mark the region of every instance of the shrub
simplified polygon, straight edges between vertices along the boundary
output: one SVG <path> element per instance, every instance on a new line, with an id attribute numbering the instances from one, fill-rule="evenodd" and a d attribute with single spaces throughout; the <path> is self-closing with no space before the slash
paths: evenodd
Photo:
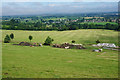
<path id="1" fill-rule="evenodd" d="M 10 39 L 9 35 L 6 35 L 4 39 L 4 43 L 9 43 L 11 39 Z"/>
<path id="2" fill-rule="evenodd" d="M 12 39 L 14 39 L 14 34 L 12 32 L 10 35 L 11 40 Z"/>
<path id="3" fill-rule="evenodd" d="M 75 43 L 75 40 L 72 40 L 72 43 Z"/>
<path id="4" fill-rule="evenodd" d="M 52 39 L 52 43 L 54 40 L 55 39 Z"/>
<path id="5" fill-rule="evenodd" d="M 98 39 L 96 42 L 97 44 L 101 42 L 99 41 Z"/>
<path id="6" fill-rule="evenodd" d="M 55 40 L 53 39 L 48 36 L 45 41 L 44 45 L 48 45 L 53 44 L 51 43 Z"/>
<path id="7" fill-rule="evenodd" d="M 30 42 L 31 41 L 33 37 L 30 35 L 29 38 Z"/>
<path id="8" fill-rule="evenodd" d="M 119 40 L 118 45 L 120 48 L 120 42 Z"/>

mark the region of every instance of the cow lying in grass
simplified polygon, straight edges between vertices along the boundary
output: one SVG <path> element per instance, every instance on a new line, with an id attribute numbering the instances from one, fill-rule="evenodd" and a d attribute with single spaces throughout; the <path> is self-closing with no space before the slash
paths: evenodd
<path id="1" fill-rule="evenodd" d="M 65 49 L 69 49 L 71 47 L 68 46 L 66 47 L 65 48 Z"/>
<path id="2" fill-rule="evenodd" d="M 94 49 L 93 52 L 102 52 L 104 50 L 100 49 Z"/>
<path id="3" fill-rule="evenodd" d="M 59 48 L 70 49 L 84 49 L 86 48 L 81 45 L 83 44 L 72 44 L 68 43 L 64 43 L 62 44 L 53 44 L 53 47 Z"/>

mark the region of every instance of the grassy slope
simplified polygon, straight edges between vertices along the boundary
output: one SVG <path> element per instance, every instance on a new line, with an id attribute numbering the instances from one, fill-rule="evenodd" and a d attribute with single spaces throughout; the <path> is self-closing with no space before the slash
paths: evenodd
<path id="1" fill-rule="evenodd" d="M 87 49 L 83 50 L 78 50 L 70 49 L 70 50 L 54 48 L 45 46 L 43 47 L 29 47 L 17 46 L 13 46 L 12 43 L 8 44 L 4 44 L 3 42 L 3 77 L 9 77 L 22 78 L 20 77 L 27 78 L 37 78 L 35 77 L 44 78 L 71 78 L 79 78 L 77 77 L 84 78 L 106 78 L 104 77 L 112 78 L 116 78 L 118 75 L 118 55 L 117 51 L 107 50 L 105 50 L 101 53 L 97 53 L 90 51 L 94 48 L 92 47 L 88 47 Z M 91 42 L 95 40 L 94 38 L 99 38 L 104 41 L 117 43 L 116 42 L 117 40 L 117 32 L 113 31 L 105 30 L 85 30 L 69 31 L 65 31 L 61 32 L 53 31 L 49 32 L 49 31 L 40 32 L 30 31 L 5 31 L 4 29 L 3 33 L 3 37 L 7 34 L 13 32 L 16 36 L 14 40 L 15 41 L 29 41 L 25 38 L 30 34 L 34 36 L 33 42 L 43 42 L 48 35 L 55 39 L 55 43 L 69 42 L 73 39 L 77 41 L 79 43 L 93 43 L 95 42 Z M 4 74 L 7 73 L 9 74 Z"/>
<path id="2" fill-rule="evenodd" d="M 3 35 L 2 38 L 3 36 L 3 41 L 6 34 L 14 33 L 15 35 L 15 39 L 13 41 L 17 42 L 24 41 L 29 41 L 28 36 L 31 35 L 33 36 L 33 38 L 32 42 L 39 42 L 44 43 L 44 42 L 47 37 L 48 36 L 49 36 L 55 40 L 54 43 L 60 43 L 67 42 L 71 42 L 71 40 L 75 40 L 77 44 L 78 43 L 87 44 L 96 43 L 94 42 L 98 39 L 102 42 L 106 42 L 118 44 L 118 33 L 117 31 L 105 30 L 101 30 L 93 29 L 89 30 L 85 29 L 87 30 L 83 29 L 82 31 L 82 29 L 80 30 L 63 31 L 21 31 L 17 30 L 19 31 L 11 30 L 4 30 L 2 31 Z"/>

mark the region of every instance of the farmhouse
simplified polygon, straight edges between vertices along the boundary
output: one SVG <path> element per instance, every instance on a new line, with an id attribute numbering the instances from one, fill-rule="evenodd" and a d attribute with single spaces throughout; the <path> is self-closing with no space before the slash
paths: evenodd
<path id="1" fill-rule="evenodd" d="M 117 46 L 115 44 L 111 43 L 99 43 L 96 45 L 92 45 L 94 46 L 103 47 L 116 48 Z"/>

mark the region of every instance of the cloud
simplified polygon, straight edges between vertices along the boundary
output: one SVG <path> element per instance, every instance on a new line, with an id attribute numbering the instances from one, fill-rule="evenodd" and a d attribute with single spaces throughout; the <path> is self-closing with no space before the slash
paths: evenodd
<path id="1" fill-rule="evenodd" d="M 2 2 L 119 2 L 119 0 L 2 0 Z"/>
<path id="2" fill-rule="evenodd" d="M 49 14 L 64 13 L 82 13 L 97 12 L 111 12 L 118 11 L 118 4 L 114 2 L 106 2 L 108 3 L 104 2 L 106 3 L 101 2 L 97 3 L 99 2 L 95 3 L 97 2 L 58 2 L 60 3 L 56 2 L 38 2 L 40 3 L 36 2 L 5 2 L 2 7 L 3 11 L 2 10 L 3 15 L 28 15 L 43 14 Z"/>
<path id="3" fill-rule="evenodd" d="M 84 2 L 84 0 L 74 0 L 74 2 Z"/>
<path id="4" fill-rule="evenodd" d="M 58 5 L 54 4 L 49 4 L 48 6 L 49 6 L 53 7 Z"/>
<path id="5" fill-rule="evenodd" d="M 119 0 L 74 0 L 74 2 L 119 2 Z"/>
<path id="6" fill-rule="evenodd" d="M 4 0 L 1 2 L 29 2 L 33 0 L 31 0 Z"/>

